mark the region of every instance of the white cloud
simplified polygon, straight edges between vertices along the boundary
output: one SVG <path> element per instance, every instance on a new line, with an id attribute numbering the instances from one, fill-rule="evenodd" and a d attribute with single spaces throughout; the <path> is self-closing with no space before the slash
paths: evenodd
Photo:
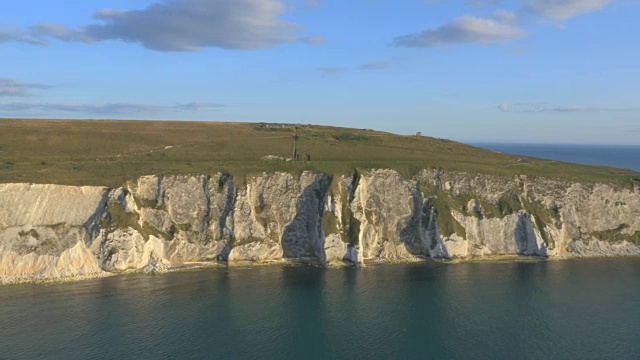
<path id="1" fill-rule="evenodd" d="M 580 112 L 584 113 L 593 112 L 609 112 L 626 111 L 630 111 L 634 109 L 622 109 L 604 108 L 584 106 L 574 105 L 564 105 L 562 106 L 558 106 L 550 108 L 546 108 L 541 111 L 556 112 Z"/>
<path id="2" fill-rule="evenodd" d="M 319 71 L 326 77 L 330 77 L 349 72 L 356 70 L 382 70 L 390 68 L 392 65 L 392 63 L 388 61 L 373 61 L 357 66 L 352 66 L 348 67 L 344 66 L 325 67 L 321 67 L 315 68 Z"/>
<path id="3" fill-rule="evenodd" d="M 32 45 L 46 45 L 46 41 L 39 39 L 35 38 L 32 36 L 23 32 L 22 30 L 10 24 L 0 24 L 0 43 L 9 42 L 15 42 L 24 43 Z"/>
<path id="4" fill-rule="evenodd" d="M 301 39 L 304 43 L 317 46 L 318 45 L 322 45 L 325 41 L 324 37 L 320 36 L 309 36 Z"/>
<path id="5" fill-rule="evenodd" d="M 181 103 L 169 106 L 128 103 L 83 104 L 71 103 L 36 103 L 13 102 L 9 103 L 0 103 L 0 112 L 9 113 L 21 113 L 38 111 L 51 112 L 84 113 L 103 115 L 124 115 L 128 114 L 167 111 L 196 111 L 205 108 L 210 108 L 221 107 L 222 105 L 210 103 L 199 102 Z"/>
<path id="6" fill-rule="evenodd" d="M 0 96 L 7 97 L 20 97 L 31 96 L 32 94 L 31 90 L 36 89 L 45 89 L 50 88 L 50 86 L 42 84 L 21 82 L 17 80 L 12 79 L 0 78 Z"/>
<path id="7" fill-rule="evenodd" d="M 504 112 L 508 112 L 510 109 L 510 108 L 509 104 L 501 104 L 498 106 L 498 110 L 499 109 Z"/>
<path id="8" fill-rule="evenodd" d="M 386 69 L 390 67 L 391 67 L 391 63 L 387 61 L 374 61 L 376 62 L 371 62 L 361 65 L 361 69 L 373 70 L 377 70 Z"/>
<path id="9" fill-rule="evenodd" d="M 38 24 L 30 27 L 29 32 L 32 37 L 37 38 L 46 43 L 46 38 L 49 37 L 55 38 L 64 41 L 80 41 L 90 43 L 95 42 L 91 35 L 86 33 L 82 30 L 74 30 L 58 24 Z"/>
<path id="10" fill-rule="evenodd" d="M 147 48 L 160 51 L 197 51 L 211 47 L 230 49 L 252 49 L 269 47 L 279 44 L 295 41 L 298 26 L 279 19 L 287 10 L 284 0 L 160 0 L 141 10 L 124 10 L 104 9 L 94 13 L 94 18 L 98 23 L 74 29 L 70 29 L 54 24 L 41 24 L 31 27 L 31 33 L 40 39 L 50 37 L 65 41 L 96 42 L 110 40 L 120 40 L 125 42 L 138 43 Z"/>
<path id="11" fill-rule="evenodd" d="M 517 103 L 512 105 L 504 103 L 498 106 L 498 109 L 505 112 L 510 111 L 522 113 L 546 113 L 550 112 L 561 113 L 588 113 L 611 112 L 622 112 L 639 111 L 640 108 L 623 108 L 601 107 L 594 106 L 572 105 L 565 105 L 551 106 L 541 103 Z"/>
<path id="12" fill-rule="evenodd" d="M 501 5 L 502 1 L 500 0 L 465 0 L 465 5 L 473 7 L 495 7 Z"/>
<path id="13" fill-rule="evenodd" d="M 523 37 L 529 34 L 521 26 L 521 17 L 522 13 L 528 13 L 555 21 L 561 21 L 581 14 L 600 10 L 613 2 L 613 0 L 525 0 L 522 8 L 516 12 L 499 10 L 486 17 L 481 17 L 469 15 L 460 16 L 439 27 L 427 29 L 421 32 L 401 36 L 394 39 L 393 44 L 398 46 L 432 48 L 458 44 L 468 44 L 472 43 L 487 44 L 511 40 Z M 466 0 L 467 5 L 477 7 L 487 7 L 496 6 L 503 3 L 499 0 Z"/>
<path id="14" fill-rule="evenodd" d="M 491 16 L 484 18 L 467 15 L 456 18 L 446 24 L 436 28 L 428 29 L 422 32 L 399 37 L 394 40 L 393 44 L 397 46 L 418 47 L 440 47 L 455 44 L 476 43 L 487 44 L 500 41 L 516 39 L 528 34 L 517 25 L 517 16 L 513 13 L 505 11 L 498 11 Z"/>
<path id="15" fill-rule="evenodd" d="M 328 76 L 334 76 L 346 71 L 348 69 L 345 67 L 318 67 L 317 70 L 321 72 L 323 75 Z"/>
<path id="16" fill-rule="evenodd" d="M 536 15 L 558 21 L 565 20 L 580 14 L 596 11 L 601 9 L 612 3 L 614 0 L 528 0 L 525 6 L 526 10 Z"/>

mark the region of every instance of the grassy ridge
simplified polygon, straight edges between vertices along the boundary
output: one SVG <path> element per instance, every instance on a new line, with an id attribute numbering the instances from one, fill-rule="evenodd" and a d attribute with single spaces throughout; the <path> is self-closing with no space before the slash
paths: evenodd
<path id="1" fill-rule="evenodd" d="M 393 168 L 407 177 L 424 168 L 438 168 L 512 176 L 518 174 L 587 182 L 605 182 L 626 185 L 632 184 L 632 178 L 640 178 L 640 173 L 613 168 L 581 165 L 498 153 L 447 140 L 428 137 L 404 136 L 370 130 L 304 125 L 300 126 L 298 149 L 304 161 L 293 162 L 260 160 L 266 154 L 290 158 L 293 150 L 293 128 L 263 128 L 260 124 L 203 122 L 153 121 L 63 120 L 30 120 L 0 119 L 0 183 L 21 182 L 118 186 L 128 180 L 147 174 L 183 174 L 228 172 L 240 179 L 249 174 L 265 171 L 283 171 L 298 172 L 310 170 L 335 174 L 349 173 L 355 168 Z M 308 153 L 312 161 L 305 161 Z"/>

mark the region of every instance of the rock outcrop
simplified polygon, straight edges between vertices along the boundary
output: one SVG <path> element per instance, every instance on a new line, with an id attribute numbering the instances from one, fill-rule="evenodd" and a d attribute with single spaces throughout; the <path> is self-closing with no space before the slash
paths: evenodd
<path id="1" fill-rule="evenodd" d="M 463 258 L 496 255 L 512 255 L 554 257 L 640 254 L 640 189 L 606 184 L 584 184 L 552 180 L 426 170 L 407 180 L 393 170 L 371 170 L 349 176 L 333 176 L 308 172 L 297 175 L 286 173 L 265 173 L 248 177 L 242 186 L 228 173 L 209 176 L 144 176 L 117 189 L 27 184 L 0 184 L 0 278 L 1 282 L 91 276 L 135 270 L 154 272 L 163 272 L 178 264 L 197 262 L 222 262 L 235 263 L 291 260 L 323 264 L 340 263 L 363 264 L 369 261 L 405 261 L 426 258 Z"/>

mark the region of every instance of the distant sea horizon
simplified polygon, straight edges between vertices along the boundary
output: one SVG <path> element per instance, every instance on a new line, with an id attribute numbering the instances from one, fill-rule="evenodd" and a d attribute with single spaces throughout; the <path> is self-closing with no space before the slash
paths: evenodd
<path id="1" fill-rule="evenodd" d="M 640 171 L 640 145 L 598 145 L 576 144 L 528 144 L 506 143 L 472 142 L 468 142 L 468 144 L 474 146 L 498 152 L 553 160 L 577 163 L 581 164 L 607 166 Z"/>

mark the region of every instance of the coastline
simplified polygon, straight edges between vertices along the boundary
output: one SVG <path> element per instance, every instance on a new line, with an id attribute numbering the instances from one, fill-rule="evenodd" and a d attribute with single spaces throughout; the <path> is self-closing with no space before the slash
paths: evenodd
<path id="1" fill-rule="evenodd" d="M 582 260 L 610 258 L 626 258 L 635 257 L 640 258 L 640 254 L 607 254 L 585 255 L 562 255 L 550 257 L 515 255 L 496 255 L 446 259 L 436 258 L 426 258 L 417 256 L 411 259 L 379 261 L 367 261 L 363 264 L 357 265 L 346 261 L 340 262 L 331 262 L 324 265 L 317 262 L 308 262 L 292 259 L 261 261 L 242 261 L 227 263 L 221 261 L 207 262 L 194 262 L 172 263 L 170 267 L 165 270 L 150 271 L 140 270 L 131 270 L 120 272 L 106 272 L 68 277 L 52 278 L 38 278 L 31 276 L 20 277 L 14 276 L 0 277 L 0 286 L 31 284 L 42 285 L 52 285 L 103 278 L 136 274 L 152 274 L 160 276 L 169 273 L 195 271 L 201 271 L 209 269 L 218 270 L 243 269 L 249 269 L 257 267 L 278 266 L 300 266 L 323 267 L 327 269 L 358 268 L 366 268 L 370 266 L 391 266 L 397 264 L 408 264 L 431 263 L 454 265 L 468 263 L 535 263 L 551 261 Z"/>
<path id="2" fill-rule="evenodd" d="M 159 272 L 215 266 L 250 267 L 299 263 L 333 267 L 349 266 L 344 260 L 363 266 L 375 264 L 418 262 L 428 259 L 450 263 L 480 261 L 539 261 L 551 258 L 593 257 L 640 254 L 640 188 L 622 189 L 613 185 L 570 183 L 519 176 L 514 178 L 426 169 L 409 179 L 390 169 L 375 169 L 338 177 L 308 172 L 297 174 L 280 172 L 263 174 L 246 180 L 246 184 L 237 186 L 230 175 L 148 175 L 117 189 L 86 186 L 38 185 L 21 183 L 0 185 L 1 283 L 56 282 L 130 272 Z"/>

